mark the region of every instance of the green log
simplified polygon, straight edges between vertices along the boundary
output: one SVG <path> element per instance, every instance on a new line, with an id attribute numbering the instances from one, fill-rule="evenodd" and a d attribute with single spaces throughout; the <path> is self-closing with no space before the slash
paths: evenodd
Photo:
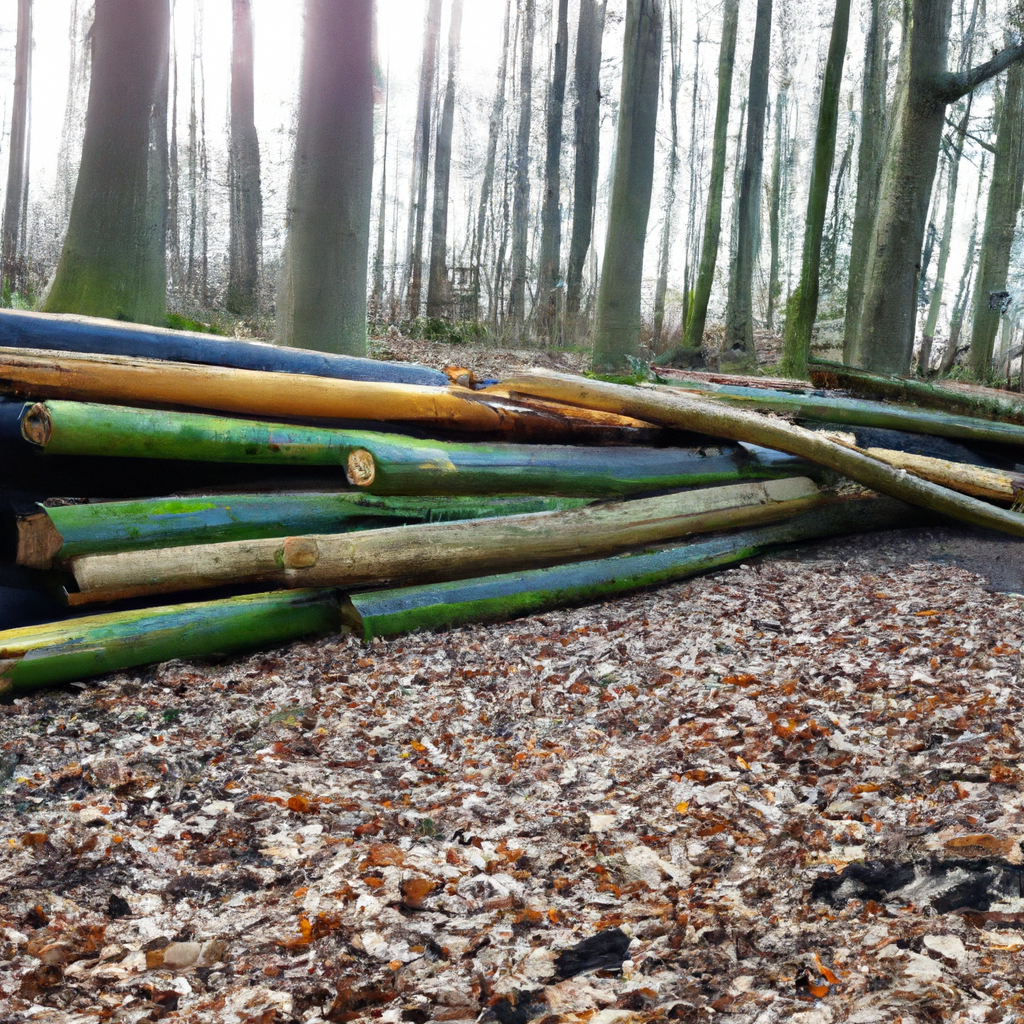
<path id="1" fill-rule="evenodd" d="M 214 601 L 98 615 L 21 629 L 0 632 L 0 697 L 165 660 L 230 654 L 283 643 L 307 635 L 337 630 L 339 626 L 338 598 L 333 590 L 316 590 L 257 594 Z"/>
<path id="2" fill-rule="evenodd" d="M 373 637 L 396 635 L 418 629 L 446 628 L 478 622 L 496 621 L 604 599 L 646 587 L 674 582 L 758 555 L 777 545 L 849 533 L 917 525 L 928 520 L 920 511 L 894 499 L 857 495 L 778 523 L 602 559 L 464 581 L 354 594 L 342 603 L 342 623 L 369 642 Z"/>
<path id="3" fill-rule="evenodd" d="M 669 387 L 698 393 L 714 401 L 760 411 L 793 416 L 797 421 L 837 423 L 846 425 L 898 430 L 979 442 L 1024 446 L 1024 426 L 939 411 L 842 397 L 676 380 Z"/>
<path id="4" fill-rule="evenodd" d="M 342 493 L 296 493 L 240 494 L 95 503 L 48 508 L 20 520 L 17 563 L 41 569 L 49 568 L 52 562 L 89 554 L 310 534 L 349 532 L 423 522 L 443 522 L 577 508 L 587 503 L 587 499 L 517 496 L 486 498 L 437 498 L 393 497 L 348 492 Z"/>
<path id="5" fill-rule="evenodd" d="M 871 372 L 830 362 L 811 360 L 809 367 L 814 383 L 820 387 L 847 389 L 861 397 L 911 403 L 953 414 L 1010 423 L 1024 426 L 1024 397 L 999 389 L 956 383 L 933 383 L 900 376 Z"/>
<path id="6" fill-rule="evenodd" d="M 535 494 L 609 497 L 748 479 L 773 479 L 807 472 L 806 466 L 776 452 L 749 452 L 730 446 L 706 450 L 439 442 L 390 434 L 263 422 L 200 414 L 54 400 L 27 407 L 22 419 L 22 435 L 49 455 L 114 455 L 139 458 L 318 466 L 334 466 L 373 493 L 387 495 Z"/>

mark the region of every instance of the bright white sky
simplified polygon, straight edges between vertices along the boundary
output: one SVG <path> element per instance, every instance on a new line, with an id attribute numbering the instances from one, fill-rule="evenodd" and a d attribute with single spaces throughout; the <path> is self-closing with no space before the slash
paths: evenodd
<path id="1" fill-rule="evenodd" d="M 283 241 L 283 220 L 301 50 L 303 0 L 253 0 L 256 41 L 256 112 L 263 167 L 265 258 L 272 261 Z M 501 42 L 505 0 L 466 0 L 453 159 L 451 243 L 462 248 L 479 180 Z M 207 135 L 211 161 L 211 229 L 214 240 L 226 230 L 225 172 L 231 25 L 231 0 L 172 0 L 178 63 L 178 145 L 183 158 L 187 137 L 190 58 L 195 20 L 202 19 Z M 34 228 L 41 240 L 46 233 L 46 217 L 52 218 L 58 152 L 67 99 L 70 19 L 75 0 L 36 0 L 33 55 L 30 194 Z M 397 180 L 399 259 L 404 248 L 414 115 L 426 0 L 377 0 L 380 64 L 390 74 L 391 116 L 388 162 L 389 194 Z M 804 144 L 798 152 L 798 184 L 792 207 L 794 223 L 802 226 L 806 170 L 816 114 L 818 73 L 827 50 L 834 0 L 776 0 L 772 101 L 781 75 L 780 25 L 787 11 L 798 133 Z M 719 36 L 720 0 L 682 0 L 684 55 L 679 117 L 681 163 L 670 287 L 682 289 L 687 198 L 694 38 L 701 32 L 698 134 L 711 133 Z M 607 187 L 613 144 L 613 110 L 617 102 L 625 0 L 610 0 L 604 47 L 604 106 L 601 183 Z M 0 4 L 0 193 L 5 185 L 17 4 L 10 0 Z M 542 167 L 545 83 L 549 77 L 551 0 L 539 0 L 535 64 L 533 156 L 536 182 Z M 868 0 L 855 0 L 845 75 L 849 114 L 840 123 L 837 164 L 856 116 Z M 739 100 L 746 92 L 755 0 L 742 0 L 730 138 L 730 163 L 735 150 Z M 669 117 L 659 120 L 659 164 L 650 219 L 646 272 L 653 288 L 661 221 Z M 962 171 L 957 244 L 951 259 L 947 292 L 955 287 L 976 198 L 976 177 L 969 166 Z M 562 200 L 567 217 L 570 212 L 572 160 L 572 66 L 570 62 L 566 110 Z M 729 205 L 733 179 L 731 167 L 726 180 L 726 221 L 719 267 L 721 277 L 728 249 Z M 570 0 L 570 54 L 574 49 L 577 0 Z M 990 36 L 996 37 L 998 28 L 997 1 L 989 3 Z M 603 251 L 604 206 L 598 210 L 597 249 Z M 798 261 L 802 230 L 796 230 L 791 257 Z M 445 0 L 442 37 L 446 44 L 450 0 Z M 395 212 L 389 203 L 388 260 Z M 974 109 L 983 115 L 991 103 L 985 98 Z M 376 157 L 379 181 L 382 141 L 378 138 Z M 769 124 L 765 141 L 770 150 L 775 131 Z M 706 176 L 707 163 L 698 152 L 698 166 Z M 88 9 L 88 0 L 77 0 L 79 13 Z M 447 58 L 442 51 L 442 80 Z M 977 159 L 977 147 L 965 155 Z"/>

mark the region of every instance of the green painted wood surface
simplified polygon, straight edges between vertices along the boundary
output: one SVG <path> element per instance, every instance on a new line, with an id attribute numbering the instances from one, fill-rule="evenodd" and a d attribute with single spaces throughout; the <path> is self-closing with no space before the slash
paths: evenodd
<path id="1" fill-rule="evenodd" d="M 87 554 L 308 534 L 348 532 L 423 522 L 442 522 L 578 508 L 586 504 L 588 499 L 551 497 L 499 496 L 491 499 L 470 497 L 390 497 L 345 491 L 341 493 L 287 493 L 216 495 L 197 498 L 173 498 L 63 506 L 44 510 L 64 540 L 57 558 L 61 560 Z"/>
<path id="2" fill-rule="evenodd" d="M 884 402 L 877 402 L 860 399 L 785 392 L 776 390 L 681 381 L 673 381 L 670 387 L 693 392 L 720 403 L 760 411 L 791 415 L 798 421 L 822 422 L 907 431 L 963 440 L 1024 446 L 1024 426 L 1013 423 L 992 421 L 980 418 Z"/>
<path id="3" fill-rule="evenodd" d="M 385 495 L 474 494 L 543 494 L 609 497 L 748 479 L 771 479 L 811 472 L 808 462 L 765 450 L 751 452 L 728 444 L 705 453 L 700 449 L 498 444 L 442 442 L 374 432 L 271 423 L 192 413 L 154 410 L 54 400 L 34 406 L 36 418 L 48 420 L 49 436 L 43 449 L 47 455 L 116 455 L 141 458 L 322 466 L 338 466 L 341 477 L 347 457 L 358 448 L 372 453 L 377 477 L 367 491 Z"/>
<path id="4" fill-rule="evenodd" d="M 0 632 L 0 696 L 167 660 L 237 653 L 282 643 L 307 635 L 336 630 L 340 626 L 337 594 L 329 589 L 255 594 L 221 600 L 91 616 L 39 626 Z"/>
<path id="5" fill-rule="evenodd" d="M 916 508 L 890 498 L 857 496 L 791 517 L 783 522 L 610 557 L 547 568 L 461 581 L 354 594 L 342 606 L 343 622 L 366 640 L 422 629 L 449 627 L 477 622 L 496 621 L 599 600 L 646 587 L 672 582 L 749 558 L 777 545 L 855 532 L 918 525 L 929 518 Z"/>

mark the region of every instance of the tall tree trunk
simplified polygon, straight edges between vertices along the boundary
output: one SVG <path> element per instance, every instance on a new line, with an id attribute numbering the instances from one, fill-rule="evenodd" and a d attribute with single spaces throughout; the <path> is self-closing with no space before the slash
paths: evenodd
<path id="1" fill-rule="evenodd" d="M 654 302 L 654 316 L 652 346 L 655 353 L 661 352 L 672 233 L 672 214 L 676 196 L 675 192 L 678 169 L 678 126 L 677 107 L 681 76 L 681 54 L 679 44 L 679 28 L 675 0 L 669 0 L 670 52 L 671 68 L 669 106 L 670 114 L 670 142 L 669 169 L 665 190 L 663 223 L 662 227 L 658 274 Z"/>
<path id="2" fill-rule="evenodd" d="M 441 120 L 436 137 L 434 192 L 430 262 L 428 285 L 427 317 L 442 317 L 449 311 L 449 303 L 447 269 L 447 231 L 452 139 L 454 120 L 456 78 L 463 7 L 463 0 L 452 0 L 448 49 L 448 75 Z"/>
<path id="3" fill-rule="evenodd" d="M 67 94 L 57 160 L 57 215 L 60 237 L 63 238 L 70 214 L 82 145 L 83 116 L 88 97 L 88 72 L 85 58 L 89 49 L 88 42 L 92 19 L 92 5 L 79 0 L 72 0 L 69 28 L 69 66 Z"/>
<path id="4" fill-rule="evenodd" d="M 414 156 L 412 205 L 410 209 L 411 225 L 411 244 L 409 258 L 409 285 L 408 296 L 409 316 L 414 319 L 419 316 L 422 292 L 423 244 L 428 185 L 431 131 L 431 115 L 435 78 L 440 44 L 441 0 L 429 0 L 425 30 L 423 58 L 421 68 Z"/>
<path id="5" fill-rule="evenodd" d="M 848 137 L 846 145 L 832 184 L 832 207 L 828 230 L 825 232 L 822 243 L 821 278 L 825 291 L 830 292 L 834 289 L 838 252 L 845 221 L 844 187 L 852 159 L 854 143 L 852 131 Z"/>
<path id="6" fill-rule="evenodd" d="M 769 332 L 774 330 L 774 311 L 781 293 L 780 270 L 780 214 L 781 208 L 783 163 L 782 154 L 786 138 L 784 127 L 787 118 L 789 81 L 788 68 L 784 73 L 784 81 L 778 92 L 775 111 L 776 127 L 770 190 L 769 225 L 770 245 L 770 258 L 769 281 L 766 314 L 766 325 Z"/>
<path id="7" fill-rule="evenodd" d="M 383 132 L 383 151 L 381 165 L 381 179 L 377 229 L 377 240 L 373 266 L 373 282 L 370 314 L 374 321 L 381 322 L 384 318 L 384 272 L 386 229 L 387 189 L 387 166 L 390 94 L 390 69 L 388 69 L 385 91 L 385 108 Z"/>
<path id="8" fill-rule="evenodd" d="M 758 0 L 749 88 L 746 148 L 742 180 L 737 209 L 738 231 L 736 259 L 733 264 L 730 286 L 730 298 L 726 328 L 726 360 L 753 368 L 756 364 L 753 331 L 752 288 L 756 241 L 759 235 L 761 169 L 763 161 L 764 127 L 767 99 L 772 11 L 772 0 Z"/>
<path id="9" fill-rule="evenodd" d="M 913 350 L 919 260 L 922 252 L 927 214 L 947 106 L 1024 57 L 1024 43 L 1009 47 L 982 65 L 954 74 L 945 69 L 952 0 L 907 0 L 900 83 L 878 192 L 879 201 L 866 270 L 860 328 L 852 356 L 853 364 L 881 372 L 907 373 Z"/>
<path id="10" fill-rule="evenodd" d="M 508 308 L 508 314 L 518 337 L 522 336 L 526 310 L 527 234 L 530 199 L 529 146 L 531 119 L 533 52 L 535 28 L 536 0 L 525 0 L 524 24 L 521 39 L 520 86 L 520 110 L 516 149 L 512 234 L 512 267 Z"/>
<path id="11" fill-rule="evenodd" d="M 27 284 L 26 267 L 19 257 L 27 225 L 22 217 L 22 209 L 27 196 L 28 160 L 28 103 L 32 42 L 32 0 L 18 0 L 17 36 L 16 41 L 14 96 L 9 143 L 8 172 L 0 250 L 0 276 L 5 297 L 12 292 L 24 292 Z"/>
<path id="12" fill-rule="evenodd" d="M 177 131 L 178 109 L 178 60 L 177 39 L 172 20 L 171 35 L 171 97 L 170 138 L 168 155 L 169 175 L 169 184 L 167 240 L 169 287 L 172 293 L 178 293 L 182 287 L 184 271 L 181 255 L 179 208 L 180 192 Z"/>
<path id="13" fill-rule="evenodd" d="M 568 35 L 568 0 L 558 0 L 557 28 L 551 87 L 548 95 L 545 173 L 545 190 L 542 207 L 541 224 L 540 272 L 538 286 L 538 337 L 553 345 L 556 340 L 557 295 L 560 279 L 561 251 L 561 160 L 564 100 L 567 69 Z"/>
<path id="14" fill-rule="evenodd" d="M 800 283 L 788 302 L 782 368 L 783 375 L 807 378 L 807 362 L 810 352 L 811 335 L 817 312 L 822 241 L 835 149 L 839 103 L 849 26 L 850 0 L 837 0 L 825 73 L 819 105 L 819 112 L 807 211 Z"/>
<path id="15" fill-rule="evenodd" d="M 593 364 L 596 370 L 615 369 L 628 365 L 628 355 L 638 355 L 644 246 L 652 193 L 663 23 L 662 0 L 629 0 L 626 15 L 622 80 L 612 196 L 596 314 Z"/>
<path id="16" fill-rule="evenodd" d="M 92 40 L 92 73 L 82 157 L 68 229 L 54 281 L 44 308 L 50 312 L 72 312 L 159 324 L 164 320 L 166 279 L 165 248 L 167 194 L 166 139 L 169 0 L 140 4 L 133 0 L 96 0 Z"/>
<path id="17" fill-rule="evenodd" d="M 576 98 L 575 117 L 575 155 L 572 232 L 566 278 L 566 317 L 577 318 L 581 307 L 583 269 L 591 243 L 596 200 L 599 163 L 600 105 L 600 66 L 606 8 L 606 0 L 581 0 L 574 73 Z"/>
<path id="18" fill-rule="evenodd" d="M 885 0 L 871 0 L 871 21 L 865 45 L 865 60 L 862 88 L 861 136 L 859 145 L 857 186 L 851 247 L 844 336 L 844 362 L 851 363 L 856 349 L 864 287 L 864 272 L 868 256 L 877 203 L 877 195 L 885 147 L 886 97 L 888 59 L 888 18 Z"/>
<path id="19" fill-rule="evenodd" d="M 722 202 L 727 152 L 727 135 L 737 34 L 739 0 L 725 0 L 723 10 L 723 22 L 718 71 L 718 94 L 712 153 L 712 160 L 701 255 L 692 309 L 686 329 L 684 347 L 697 353 L 701 349 L 712 288 L 721 232 Z"/>
<path id="20" fill-rule="evenodd" d="M 200 252 L 199 297 L 203 310 L 209 309 L 211 304 L 209 284 L 209 219 L 210 203 L 209 174 L 209 159 L 205 129 L 205 65 L 200 48 L 199 70 L 200 78 L 199 158 L 199 180 Z"/>
<path id="21" fill-rule="evenodd" d="M 969 362 L 975 376 L 983 380 L 991 370 L 994 343 L 1005 304 L 997 296 L 1005 291 L 1011 249 L 1024 186 L 1024 65 L 1016 64 L 1009 71 L 1001 106 L 985 225 L 975 288 L 973 320 Z"/>
<path id="22" fill-rule="evenodd" d="M 254 120 L 254 66 L 251 0 L 232 0 L 233 15 L 229 174 L 230 217 L 229 226 L 229 276 L 225 307 L 236 314 L 249 315 L 256 311 L 258 300 L 262 206 L 259 145 Z"/>
<path id="23" fill-rule="evenodd" d="M 496 89 L 489 122 L 488 143 L 479 203 L 473 253 L 471 259 L 477 297 L 477 316 L 479 316 L 479 294 L 487 214 L 492 198 L 498 141 L 504 121 L 506 87 L 511 19 L 511 0 L 506 0 L 503 40 Z M 493 311 L 493 295 L 490 305 Z"/>
<path id="24" fill-rule="evenodd" d="M 684 334 L 691 314 L 692 270 L 694 264 L 699 258 L 699 244 L 700 234 L 697 224 L 698 199 L 697 194 L 698 169 L 697 148 L 697 108 L 699 80 L 701 33 L 699 27 L 697 32 L 693 67 L 693 85 L 691 109 L 691 129 L 689 153 L 690 175 L 686 246 L 686 260 L 684 270 L 684 291 L 682 307 L 682 329 Z"/>
<path id="25" fill-rule="evenodd" d="M 373 0 L 307 0 L 297 131 L 290 189 L 288 230 L 283 277 L 278 290 L 278 339 L 298 347 L 360 355 L 365 354 L 367 325 L 366 308 L 370 217 L 373 171 Z"/>
<path id="26" fill-rule="evenodd" d="M 189 232 L 188 254 L 186 276 L 186 285 L 189 295 L 194 298 L 197 288 L 196 245 L 197 228 L 199 219 L 198 203 L 199 197 L 199 142 L 196 69 L 197 62 L 201 61 L 201 9 L 194 1 L 193 6 L 193 34 L 190 64 L 190 101 L 188 151 Z"/>

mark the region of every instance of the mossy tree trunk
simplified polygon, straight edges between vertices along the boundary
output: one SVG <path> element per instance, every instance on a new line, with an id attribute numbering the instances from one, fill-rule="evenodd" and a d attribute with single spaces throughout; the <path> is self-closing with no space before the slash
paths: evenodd
<path id="1" fill-rule="evenodd" d="M 233 21 L 230 109 L 229 194 L 230 205 L 229 274 L 226 304 L 229 311 L 245 315 L 255 312 L 258 304 L 262 205 L 259 144 L 254 121 L 254 63 L 251 0 L 232 0 Z"/>
<path id="2" fill-rule="evenodd" d="M 67 233 L 51 290 L 43 308 L 50 312 L 70 312 L 157 324 L 164 320 L 166 281 L 165 248 L 167 197 L 167 97 L 170 12 L 168 0 L 153 0 L 142 5 L 134 0 L 96 0 L 92 39 L 92 71 L 82 156 Z"/>
<path id="3" fill-rule="evenodd" d="M 435 156 L 434 194 L 427 304 L 427 317 L 444 317 L 449 310 L 447 262 L 447 233 L 452 140 L 454 121 L 456 81 L 464 0 L 453 0 L 450 16 L 448 51 L 448 75 L 441 118 L 437 133 Z"/>
<path id="4" fill-rule="evenodd" d="M 580 313 L 583 269 L 591 244 L 599 165 L 600 81 L 600 66 L 606 6 L 605 0 L 581 0 L 575 59 L 575 156 L 572 234 L 568 259 L 566 303 L 567 316 L 575 318 Z"/>
<path id="5" fill-rule="evenodd" d="M 1002 313 L 1002 303 L 992 294 L 1005 291 L 1010 255 L 1024 183 L 1024 66 L 1018 63 L 1009 70 L 1002 100 L 985 225 L 975 288 L 973 322 L 969 360 L 971 369 L 977 378 L 984 380 L 991 368 L 994 344 Z"/>
<path id="6" fill-rule="evenodd" d="M 726 363 L 748 368 L 756 367 L 753 327 L 752 287 L 760 214 L 760 187 L 763 158 L 764 126 L 767 102 L 773 0 L 758 0 L 748 95 L 746 144 L 740 191 L 736 208 L 737 234 L 736 256 L 731 268 L 724 359 Z"/>
<path id="7" fill-rule="evenodd" d="M 307 0 L 303 61 L 296 143 L 290 190 L 288 231 L 284 272 L 278 294 L 278 339 L 292 346 L 355 355 L 365 355 L 367 326 L 367 280 L 373 161 L 373 0 L 350 0 L 340 5 L 328 0 Z"/>
<path id="8" fill-rule="evenodd" d="M 888 138 L 878 194 L 879 200 L 866 264 L 863 301 L 859 327 L 850 350 L 852 364 L 877 371 L 907 373 L 913 353 L 919 268 L 931 190 L 948 106 L 1024 57 L 1024 43 L 1007 48 L 985 63 L 955 74 L 945 68 L 953 0 L 907 0 L 897 99 Z"/>
<path id="9" fill-rule="evenodd" d="M 693 304 L 685 334 L 684 347 L 698 352 L 701 348 L 713 283 L 721 232 L 722 202 L 727 152 L 727 135 L 737 34 L 739 0 L 725 0 L 718 72 L 718 95 L 712 152 L 712 160 L 702 248 Z"/>
<path id="10" fill-rule="evenodd" d="M 806 378 L 812 330 L 816 318 L 819 292 L 822 239 L 835 151 L 839 103 L 849 26 L 850 0 L 837 0 L 836 4 L 829 49 L 819 106 L 818 121 L 806 218 L 800 282 L 787 307 L 782 373 L 787 376 Z"/>
<path id="11" fill-rule="evenodd" d="M 663 13 L 662 0 L 629 0 L 626 15 L 623 67 L 613 185 L 603 264 L 597 304 L 593 361 L 595 369 L 620 369 L 628 364 L 628 355 L 638 355 L 644 249 L 653 185 L 655 141 L 662 44 Z"/>

